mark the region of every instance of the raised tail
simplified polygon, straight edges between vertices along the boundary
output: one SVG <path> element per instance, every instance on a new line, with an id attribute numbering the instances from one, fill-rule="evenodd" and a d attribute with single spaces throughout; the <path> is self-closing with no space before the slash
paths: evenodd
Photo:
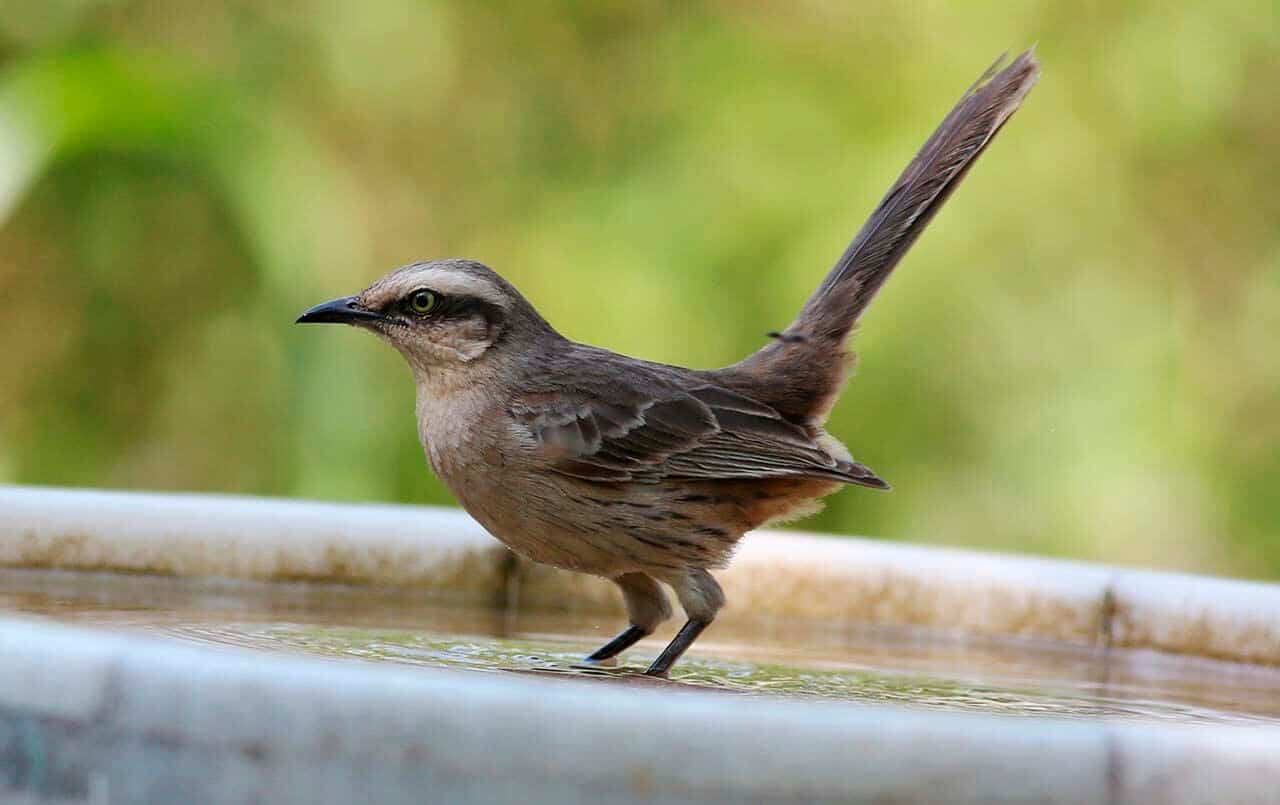
<path id="1" fill-rule="evenodd" d="M 889 191 L 788 330 L 787 334 L 843 341 L 894 268 L 1036 82 L 1039 70 L 1038 62 L 1029 50 L 997 73 L 1001 58 L 970 88 L 934 132 Z"/>
<path id="2" fill-rule="evenodd" d="M 1024 52 L 1000 70 L 1003 56 L 974 83 L 944 119 L 891 188 L 792 324 L 766 347 L 723 373 L 735 375 L 736 385 L 797 421 L 824 420 L 845 376 L 844 343 L 859 318 L 904 255 L 1033 86 L 1039 74 L 1039 64 L 1031 51 Z"/>

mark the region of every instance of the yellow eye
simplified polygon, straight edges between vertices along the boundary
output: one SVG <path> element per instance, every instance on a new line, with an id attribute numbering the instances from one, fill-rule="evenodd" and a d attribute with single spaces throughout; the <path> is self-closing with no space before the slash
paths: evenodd
<path id="1" fill-rule="evenodd" d="M 409 307 L 415 313 L 421 315 L 425 315 L 429 313 L 437 306 L 438 298 L 436 294 L 431 291 L 423 289 L 415 292 L 409 297 Z"/>

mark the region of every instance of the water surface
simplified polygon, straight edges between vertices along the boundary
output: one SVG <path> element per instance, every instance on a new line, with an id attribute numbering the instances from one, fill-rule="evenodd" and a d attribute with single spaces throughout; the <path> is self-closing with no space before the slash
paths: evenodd
<path id="1" fill-rule="evenodd" d="M 608 684 L 648 685 L 748 696 L 813 697 L 916 708 L 959 710 L 1078 719 L 1123 719 L 1280 725 L 1280 670 L 1132 651 L 1089 650 L 1035 642 L 976 640 L 910 630 L 725 619 L 707 632 L 668 680 L 653 680 L 639 674 L 675 631 L 675 623 L 623 655 L 617 668 L 582 668 L 580 659 L 623 627 L 619 618 L 584 613 L 508 612 L 482 604 L 432 600 L 422 593 L 325 585 L 190 581 L 135 576 L 13 570 L 0 572 L 0 613 L 20 613 L 80 625 L 154 634 L 190 642 L 349 661 L 458 668 L 485 673 L 529 673 Z"/>

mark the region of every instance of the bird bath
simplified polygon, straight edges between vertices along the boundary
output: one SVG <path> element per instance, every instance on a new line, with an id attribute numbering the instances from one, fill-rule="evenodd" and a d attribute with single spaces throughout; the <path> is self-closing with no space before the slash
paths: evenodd
<path id="1" fill-rule="evenodd" d="M 640 675 L 675 626 L 628 651 L 615 669 L 582 668 L 577 660 L 617 629 L 620 616 L 608 585 L 515 562 L 460 514 L 418 507 L 356 507 L 223 498 L 96 493 L 0 487 L 0 759 L 0 792 L 37 802 L 96 801 L 418 801 L 426 789 L 448 800 L 602 801 L 831 800 L 881 796 L 903 801 L 1268 801 L 1280 776 L 1280 596 L 1273 586 L 1116 570 L 1085 565 L 783 535 L 754 535 L 725 584 L 732 606 L 666 681 Z"/>
<path id="2" fill-rule="evenodd" d="M 408 592 L 385 592 L 332 585 L 192 582 L 134 576 L 0 570 L 0 611 L 91 628 L 166 637 L 189 643 L 294 656 L 493 672 L 511 672 L 616 684 L 885 704 L 920 710 L 947 710 L 1078 719 L 1114 718 L 1177 723 L 1280 724 L 1280 672 L 1213 661 L 1143 652 L 1111 652 L 1031 641 L 968 640 L 879 626 L 820 631 L 801 625 L 731 625 L 712 633 L 705 646 L 663 682 L 639 674 L 662 645 L 660 636 L 644 642 L 613 669 L 582 668 L 578 661 L 614 626 L 616 615 L 563 612 L 510 612 L 471 603 L 441 601 Z"/>

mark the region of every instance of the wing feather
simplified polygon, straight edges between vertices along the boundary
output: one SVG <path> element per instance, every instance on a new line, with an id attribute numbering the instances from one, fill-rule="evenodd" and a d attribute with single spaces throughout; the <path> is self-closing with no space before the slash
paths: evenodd
<path id="1" fill-rule="evenodd" d="M 745 395 L 707 383 L 686 388 L 655 382 L 653 392 L 642 394 L 634 387 L 621 389 L 615 384 L 609 388 L 560 388 L 556 393 L 528 394 L 511 405 L 511 417 L 528 431 L 551 470 L 572 477 L 603 483 L 636 482 L 652 483 L 667 479 L 717 480 L 810 477 L 878 487 L 887 486 L 864 466 L 832 456 L 803 428 L 784 419 L 776 410 Z"/>

